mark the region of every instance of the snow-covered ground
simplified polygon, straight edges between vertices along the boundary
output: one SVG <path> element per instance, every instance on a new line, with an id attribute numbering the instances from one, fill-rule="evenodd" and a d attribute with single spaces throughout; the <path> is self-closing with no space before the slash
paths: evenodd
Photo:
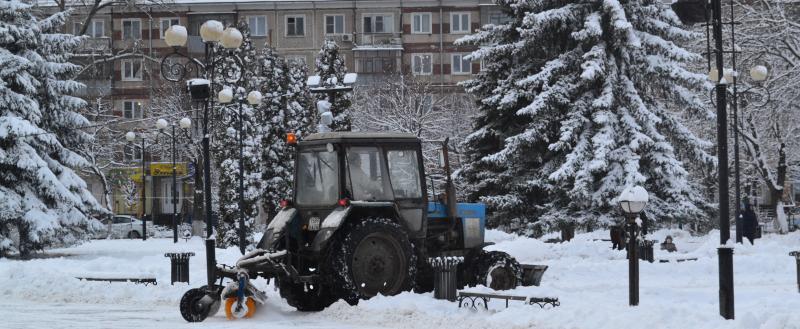
<path id="1" fill-rule="evenodd" d="M 180 316 L 177 304 L 187 284 L 170 285 L 169 260 L 162 253 L 177 251 L 193 251 L 198 255 L 190 259 L 192 286 L 202 285 L 205 277 L 202 239 L 197 238 L 174 245 L 170 239 L 130 240 L 98 240 L 73 248 L 52 250 L 47 253 L 55 257 L 23 261 L 0 259 L 0 328 L 173 328 L 177 327 L 234 328 L 254 327 L 271 328 L 615 328 L 800 328 L 800 295 L 797 290 L 794 259 L 787 254 L 800 248 L 800 231 L 783 236 L 767 235 L 753 246 L 748 243 L 735 246 L 735 263 L 736 321 L 725 321 L 718 314 L 717 248 L 718 231 L 702 237 L 693 237 L 684 231 L 660 230 L 649 238 L 662 241 L 668 233 L 674 237 L 678 253 L 655 250 L 656 259 L 698 258 L 697 261 L 661 263 L 640 262 L 640 307 L 628 307 L 627 264 L 624 252 L 610 249 L 607 231 L 579 234 L 569 243 L 549 244 L 492 230 L 487 233 L 487 240 L 497 242 L 491 248 L 509 252 L 524 263 L 550 265 L 539 287 L 520 288 L 510 293 L 559 297 L 562 306 L 551 309 L 542 309 L 513 301 L 507 310 L 502 301 L 491 301 L 489 312 L 458 309 L 455 303 L 433 299 L 431 294 L 420 295 L 407 293 L 392 297 L 377 297 L 353 307 L 340 301 L 320 313 L 300 313 L 287 306 L 273 289 L 260 280 L 257 285 L 266 288 L 270 300 L 260 307 L 252 320 L 226 321 L 222 312 L 199 324 L 187 324 Z M 75 280 L 79 276 L 114 277 L 156 277 L 159 283 L 156 287 L 128 283 L 86 282 Z M 219 262 L 232 264 L 239 256 L 237 248 L 217 252 Z"/>

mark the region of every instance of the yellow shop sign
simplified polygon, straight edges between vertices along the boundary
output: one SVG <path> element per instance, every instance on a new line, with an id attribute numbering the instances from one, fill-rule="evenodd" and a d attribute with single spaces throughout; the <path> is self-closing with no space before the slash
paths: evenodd
<path id="1" fill-rule="evenodd" d="M 172 163 L 150 163 L 150 176 L 172 176 Z M 185 176 L 187 173 L 187 168 L 186 163 L 176 163 L 176 174 L 179 176 Z"/>

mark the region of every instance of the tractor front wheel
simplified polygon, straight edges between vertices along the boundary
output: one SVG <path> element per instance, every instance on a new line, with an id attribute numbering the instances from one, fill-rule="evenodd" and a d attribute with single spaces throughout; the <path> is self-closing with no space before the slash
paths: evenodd
<path id="1" fill-rule="evenodd" d="M 389 295 L 395 295 L 401 292 L 411 290 L 414 284 L 417 268 L 416 254 L 405 230 L 398 224 L 386 218 L 368 218 L 355 221 L 339 230 L 329 250 L 328 265 L 340 296 L 350 304 L 356 304 L 359 299 L 368 299 L 378 294 Z"/>

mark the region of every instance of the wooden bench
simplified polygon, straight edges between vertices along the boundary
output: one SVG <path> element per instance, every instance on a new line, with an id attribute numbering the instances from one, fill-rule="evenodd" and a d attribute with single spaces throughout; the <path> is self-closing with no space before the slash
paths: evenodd
<path id="1" fill-rule="evenodd" d="M 697 258 L 681 258 L 677 259 L 659 259 L 659 263 L 667 263 L 672 261 L 679 262 L 692 261 L 696 261 L 699 259 Z"/>
<path id="2" fill-rule="evenodd" d="M 464 308 L 469 307 L 476 310 L 481 306 L 488 310 L 488 302 L 492 299 L 505 299 L 506 309 L 509 304 L 509 300 L 522 301 L 530 305 L 536 305 L 542 308 L 548 305 L 555 307 L 560 306 L 559 298 L 539 297 L 533 297 L 513 295 L 493 294 L 484 293 L 466 292 L 463 291 L 458 293 L 459 308 Z"/>
<path id="3" fill-rule="evenodd" d="M 88 281 L 103 281 L 111 283 L 112 282 L 132 282 L 136 284 L 143 284 L 146 286 L 150 284 L 157 285 L 157 282 L 155 278 L 105 278 L 83 277 L 76 277 L 76 279 Z"/>

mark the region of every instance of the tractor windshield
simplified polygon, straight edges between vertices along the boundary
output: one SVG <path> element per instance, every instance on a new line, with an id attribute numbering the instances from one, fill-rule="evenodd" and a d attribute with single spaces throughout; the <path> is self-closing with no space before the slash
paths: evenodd
<path id="1" fill-rule="evenodd" d="M 338 161 L 336 152 L 328 152 L 324 150 L 311 150 L 300 152 L 297 162 L 296 195 L 296 203 L 302 205 L 331 205 L 336 203 L 338 199 Z"/>

